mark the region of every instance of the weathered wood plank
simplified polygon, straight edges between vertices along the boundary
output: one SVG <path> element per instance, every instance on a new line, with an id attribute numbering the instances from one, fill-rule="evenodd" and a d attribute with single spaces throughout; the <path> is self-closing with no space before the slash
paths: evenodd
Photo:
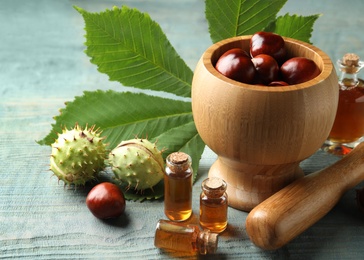
<path id="1" fill-rule="evenodd" d="M 84 203 L 88 188 L 75 190 L 64 188 L 48 170 L 50 147 L 40 146 L 34 141 L 40 139 L 50 131 L 53 118 L 66 100 L 72 100 L 75 95 L 81 95 L 84 90 L 109 89 L 125 89 L 114 82 L 109 82 L 106 76 L 99 74 L 83 52 L 83 20 L 71 6 L 75 4 L 91 11 L 99 11 L 117 5 L 125 4 L 147 12 L 158 21 L 177 50 L 186 61 L 193 68 L 210 41 L 204 16 L 204 4 L 201 0 L 119 1 L 36 1 L 2 0 L 0 10 L 0 95 L 0 228 L 0 259 L 14 258 L 37 259 L 165 259 L 175 258 L 187 259 L 196 257 L 184 254 L 170 254 L 155 248 L 153 244 L 155 225 L 158 219 L 164 218 L 162 201 L 127 202 L 125 216 L 113 221 L 99 221 L 89 212 Z M 272 252 L 264 251 L 256 247 L 249 241 L 244 224 L 247 213 L 229 208 L 229 227 L 221 236 L 217 255 L 208 259 L 358 259 L 364 257 L 364 233 L 363 216 L 355 204 L 355 190 L 350 190 L 329 214 L 285 247 Z M 364 22 L 362 12 L 364 3 L 360 0 L 342 1 L 289 0 L 283 12 L 310 14 L 319 12 L 324 14 L 317 23 L 312 41 L 330 55 L 334 61 L 347 51 L 354 51 L 364 58 L 362 26 Z M 193 202 L 194 216 L 189 222 L 197 222 L 200 185 L 216 156 L 207 149 L 201 162 L 200 176 L 194 187 Z M 333 163 L 337 159 L 319 152 L 301 164 L 305 172 L 310 173 Z M 350 13 L 351 20 L 345 14 Z"/>

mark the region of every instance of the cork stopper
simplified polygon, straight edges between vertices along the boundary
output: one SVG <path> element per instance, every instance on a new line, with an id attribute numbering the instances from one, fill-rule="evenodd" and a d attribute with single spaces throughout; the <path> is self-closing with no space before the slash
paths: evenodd
<path id="1" fill-rule="evenodd" d="M 200 234 L 198 240 L 198 245 L 199 253 L 202 255 L 210 254 L 214 254 L 216 252 L 218 245 L 218 234 L 216 233 L 214 233 L 207 229 L 204 229 Z"/>
<path id="2" fill-rule="evenodd" d="M 221 179 L 216 177 L 211 177 L 213 178 L 208 178 L 203 181 L 201 187 L 204 192 L 208 197 L 215 198 L 221 197 L 225 192 L 227 188 L 227 185 L 225 181 Z"/>
<path id="3" fill-rule="evenodd" d="M 359 56 L 353 53 L 348 53 L 343 56 L 342 63 L 347 66 L 358 66 L 360 58 Z"/>
<path id="4" fill-rule="evenodd" d="M 186 154 L 182 152 L 175 152 L 170 155 L 170 162 L 174 164 L 183 164 L 187 162 L 188 162 L 189 156 Z"/>
<path id="5" fill-rule="evenodd" d="M 168 167 L 169 167 L 172 172 L 178 173 L 182 173 L 186 171 L 190 168 L 191 163 L 191 159 L 189 155 L 185 153 L 181 152 L 175 152 L 169 155 L 168 156 L 166 160 L 167 166 Z"/>
<path id="6" fill-rule="evenodd" d="M 339 64 L 342 70 L 348 73 L 352 73 L 351 74 L 358 72 L 361 69 L 360 58 L 359 56 L 353 53 L 346 53 L 343 57 L 341 61 L 339 61 Z"/>

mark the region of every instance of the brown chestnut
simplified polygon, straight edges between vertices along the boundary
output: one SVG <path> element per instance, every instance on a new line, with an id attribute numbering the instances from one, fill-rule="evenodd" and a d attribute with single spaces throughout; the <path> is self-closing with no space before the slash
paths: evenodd
<path id="1" fill-rule="evenodd" d="M 258 83 L 262 83 L 266 85 L 273 81 L 277 81 L 279 74 L 279 68 L 278 64 L 275 59 L 271 56 L 266 54 L 260 54 L 255 56 L 255 57 L 251 59 L 255 67 L 256 71 L 256 82 Z"/>
<path id="2" fill-rule="evenodd" d="M 317 65 L 313 60 L 303 57 L 295 57 L 290 59 L 283 63 L 280 69 L 281 74 L 283 81 L 287 82 L 290 85 L 302 83 L 312 79 L 319 75 L 321 72 Z"/>
<path id="3" fill-rule="evenodd" d="M 218 60 L 215 66 L 216 70 L 220 72 L 223 75 L 229 78 L 240 82 L 249 84 L 253 82 L 255 75 L 255 68 L 249 56 L 246 52 L 239 48 L 234 48 L 225 52 Z"/>
<path id="4" fill-rule="evenodd" d="M 268 86 L 288 86 L 289 84 L 283 81 L 273 81 L 269 83 Z"/>
<path id="5" fill-rule="evenodd" d="M 285 48 L 285 42 L 283 38 L 279 35 L 274 33 L 261 31 L 256 33 L 251 37 L 250 44 L 250 54 L 253 58 L 254 57 L 260 54 L 266 54 L 271 56 L 280 64 L 284 61 L 286 53 Z"/>
<path id="6" fill-rule="evenodd" d="M 87 196 L 86 200 L 86 204 L 89 209 L 94 216 L 101 219 L 106 219 L 119 217 L 123 213 L 125 209 L 125 200 L 124 196 L 122 192 L 118 186 L 112 183 L 108 182 L 104 182 L 97 185 L 91 189 Z"/>

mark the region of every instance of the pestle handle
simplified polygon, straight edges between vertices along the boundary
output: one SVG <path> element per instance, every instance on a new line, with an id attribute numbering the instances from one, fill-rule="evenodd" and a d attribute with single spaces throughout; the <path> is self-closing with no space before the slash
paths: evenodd
<path id="1" fill-rule="evenodd" d="M 346 156 L 332 165 L 320 171 L 310 174 L 295 181 L 270 197 L 254 208 L 248 215 L 246 221 L 246 229 L 252 242 L 261 248 L 271 250 L 282 247 L 315 223 L 330 211 L 337 203 L 345 192 L 354 187 L 364 180 L 364 143 L 361 143 Z"/>

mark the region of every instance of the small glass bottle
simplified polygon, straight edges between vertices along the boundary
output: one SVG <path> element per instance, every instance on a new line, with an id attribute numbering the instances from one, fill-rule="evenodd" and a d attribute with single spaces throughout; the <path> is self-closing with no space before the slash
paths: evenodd
<path id="1" fill-rule="evenodd" d="M 170 220 L 177 221 L 182 221 L 186 220 L 191 216 L 192 212 L 192 183 L 193 171 L 191 165 L 191 160 L 190 156 L 182 152 L 176 152 L 169 155 L 166 159 L 166 168 L 164 178 L 164 210 L 165 214 Z"/>
<path id="2" fill-rule="evenodd" d="M 325 150 L 330 153 L 338 155 L 344 155 L 352 150 L 356 143 L 364 134 L 364 81 L 358 77 L 358 73 L 364 66 L 364 64 L 356 54 L 348 53 L 342 59 L 337 61 L 341 73 L 338 84 L 339 86 L 339 98 L 337 111 L 333 126 L 326 143 L 328 146 Z"/>
<path id="3" fill-rule="evenodd" d="M 202 191 L 200 197 L 200 224 L 202 227 L 218 233 L 222 232 L 226 229 L 227 225 L 228 213 L 228 197 L 226 191 L 227 185 L 225 181 L 221 179 L 216 177 L 211 177 L 213 178 L 208 178 L 201 183 Z"/>
<path id="4" fill-rule="evenodd" d="M 156 227 L 154 245 L 158 248 L 171 250 L 176 251 L 192 253 L 198 253 L 202 255 L 211 254 L 215 253 L 217 248 L 218 240 L 218 233 L 213 233 L 209 230 L 200 230 L 198 226 L 190 224 L 184 225 L 183 224 L 166 220 L 159 220 Z"/>

